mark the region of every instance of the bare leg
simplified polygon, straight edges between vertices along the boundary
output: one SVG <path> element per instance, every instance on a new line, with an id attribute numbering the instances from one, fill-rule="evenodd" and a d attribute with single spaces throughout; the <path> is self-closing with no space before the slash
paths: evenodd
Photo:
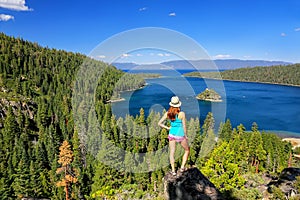
<path id="1" fill-rule="evenodd" d="M 181 143 L 182 147 L 184 148 L 185 152 L 182 158 L 181 170 L 182 169 L 184 169 L 186 163 L 189 155 L 190 150 L 187 139 L 184 139 Z"/>
<path id="2" fill-rule="evenodd" d="M 172 170 L 172 172 L 175 172 L 175 160 L 174 156 L 175 152 L 176 142 L 174 139 L 173 141 L 169 141 L 170 153 L 170 162 Z"/>

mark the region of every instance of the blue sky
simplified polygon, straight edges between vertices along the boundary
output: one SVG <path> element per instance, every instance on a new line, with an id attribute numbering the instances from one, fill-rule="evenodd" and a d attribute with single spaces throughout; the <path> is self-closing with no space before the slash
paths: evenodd
<path id="1" fill-rule="evenodd" d="M 62 49 L 67 51 L 78 52 L 88 55 L 102 42 L 121 32 L 144 27 L 158 27 L 173 30 L 194 40 L 201 45 L 212 59 L 251 59 L 276 60 L 300 63 L 300 0 L 171 0 L 89 0 L 85 1 L 55 0 L 0 0 L 0 31 L 8 35 L 22 38 L 52 48 Z M 154 63 L 180 58 L 172 53 L 159 50 L 146 50 L 123 53 L 117 61 L 123 62 Z M 98 59 L 105 59 L 106 55 L 99 55 Z M 130 40 L 122 43 L 119 47 L 126 45 Z"/>

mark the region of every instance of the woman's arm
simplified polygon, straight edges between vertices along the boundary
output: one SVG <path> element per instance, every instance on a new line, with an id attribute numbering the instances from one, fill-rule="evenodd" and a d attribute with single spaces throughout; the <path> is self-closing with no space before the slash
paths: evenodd
<path id="1" fill-rule="evenodd" d="M 158 123 L 159 126 L 168 130 L 170 130 L 170 127 L 166 126 L 164 123 L 164 122 L 167 118 L 167 111 L 162 117 Z"/>

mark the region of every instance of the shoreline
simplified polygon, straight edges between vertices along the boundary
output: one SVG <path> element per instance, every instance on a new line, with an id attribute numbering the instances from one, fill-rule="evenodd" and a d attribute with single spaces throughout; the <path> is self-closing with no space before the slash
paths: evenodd
<path id="1" fill-rule="evenodd" d="M 118 98 L 120 99 L 108 100 L 107 103 L 113 103 L 123 101 L 125 101 L 125 98 Z"/>
<path id="2" fill-rule="evenodd" d="M 290 137 L 286 138 L 283 138 L 282 141 L 285 141 L 290 142 L 293 147 L 293 149 L 298 148 L 296 147 L 300 147 L 300 138 L 297 138 Z"/>
<path id="3" fill-rule="evenodd" d="M 300 87 L 300 85 L 287 84 L 281 83 L 264 82 L 254 81 L 245 81 L 241 80 L 225 79 L 213 78 L 203 77 L 203 78 L 203 79 L 209 79 L 218 80 L 231 81 L 238 82 L 253 83 L 258 83 L 265 84 L 276 85 L 287 86 L 296 87 Z M 202 78 L 201 76 L 197 78 Z"/>
<path id="4" fill-rule="evenodd" d="M 203 101 L 216 102 L 221 102 L 224 100 L 219 99 L 221 100 L 208 99 L 201 99 L 196 97 L 196 99 Z"/>
<path id="5" fill-rule="evenodd" d="M 287 86 L 296 87 L 300 87 L 300 85 L 289 84 L 279 83 L 265 82 L 253 81 L 237 80 L 231 79 L 215 78 L 208 77 L 192 76 L 184 76 L 187 77 L 192 77 L 196 78 L 209 79 L 216 80 L 231 81 L 238 82 L 253 83 L 258 83 L 267 84 L 276 85 Z"/>
<path id="6" fill-rule="evenodd" d="M 121 98 L 105 101 L 108 103 L 112 103 L 119 102 L 127 100 L 126 99 L 122 97 L 119 97 Z M 136 89 L 132 89 L 128 90 L 120 91 L 120 94 L 124 92 L 129 92 L 142 89 L 148 85 L 150 84 L 146 83 L 144 85 Z"/>
<path id="7" fill-rule="evenodd" d="M 287 138 L 291 138 L 300 139 L 300 133 L 298 132 L 285 131 L 277 130 L 259 130 L 264 132 L 267 133 L 275 134 L 282 139 Z"/>

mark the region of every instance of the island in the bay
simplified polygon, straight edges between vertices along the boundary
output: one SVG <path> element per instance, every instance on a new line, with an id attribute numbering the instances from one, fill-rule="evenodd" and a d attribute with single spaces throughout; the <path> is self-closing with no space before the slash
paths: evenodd
<path id="1" fill-rule="evenodd" d="M 216 90 L 206 88 L 205 90 L 196 96 L 197 99 L 206 101 L 217 102 L 222 102 L 221 96 L 215 91 Z"/>

